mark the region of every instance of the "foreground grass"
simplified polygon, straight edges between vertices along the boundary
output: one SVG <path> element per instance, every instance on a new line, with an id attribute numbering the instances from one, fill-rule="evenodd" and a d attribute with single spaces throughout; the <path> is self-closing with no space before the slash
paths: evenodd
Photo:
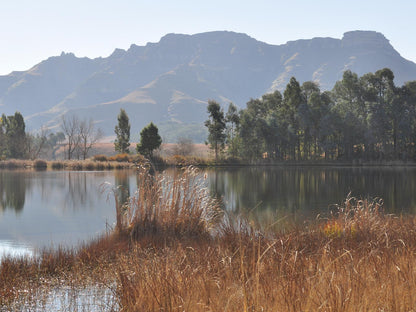
<path id="1" fill-rule="evenodd" d="M 139 171 L 139 190 L 127 206 L 117 202 L 117 224 L 114 232 L 76 250 L 43 251 L 33 259 L 4 259 L 0 268 L 0 306 L 6 310 L 31 311 L 41 308 L 48 297 L 63 289 L 72 294 L 66 311 L 74 311 L 79 298 L 88 290 L 94 298 L 94 292 L 103 291 L 107 303 L 95 302 L 98 311 L 412 311 L 416 305 L 416 229 L 414 216 L 400 217 L 382 214 L 380 201 L 361 201 L 350 198 L 329 218 L 316 220 L 301 227 L 282 230 L 257 226 L 240 218 L 227 216 L 221 213 L 216 202 L 211 198 L 193 169 L 189 169 L 171 180 L 165 175 L 149 175 L 146 170 Z M 95 309 L 83 306 L 88 312 Z"/>

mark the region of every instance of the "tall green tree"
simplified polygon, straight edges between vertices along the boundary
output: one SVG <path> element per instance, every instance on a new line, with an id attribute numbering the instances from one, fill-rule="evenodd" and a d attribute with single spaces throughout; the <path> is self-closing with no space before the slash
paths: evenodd
<path id="1" fill-rule="evenodd" d="M 241 125 L 239 135 L 241 139 L 242 145 L 241 153 L 244 158 L 253 160 L 260 157 L 265 150 L 265 139 L 264 132 L 266 128 L 266 123 L 265 118 L 267 110 L 265 108 L 262 101 L 259 99 L 251 99 L 247 104 L 247 108 L 243 110 L 242 109 L 240 121 Z"/>
<path id="2" fill-rule="evenodd" d="M 129 153 L 130 139 L 130 129 L 131 127 L 128 116 L 124 109 L 120 109 L 120 112 L 118 116 L 118 123 L 115 129 L 116 138 L 114 143 L 115 147 L 115 151 L 119 152 L 120 153 Z"/>
<path id="3" fill-rule="evenodd" d="M 239 116 L 237 107 L 232 103 L 230 103 L 227 112 L 225 116 L 226 126 L 226 141 L 228 149 L 227 152 L 232 157 L 236 157 L 238 153 L 239 139 L 237 135 L 239 128 L 240 120 L 240 116 Z"/>
<path id="4" fill-rule="evenodd" d="M 260 118 L 265 121 L 259 124 L 263 126 L 264 142 L 264 152 L 266 152 L 268 158 L 275 159 L 282 159 L 285 153 L 284 151 L 287 140 L 287 123 L 284 122 L 283 111 L 283 98 L 281 93 L 277 90 L 272 93 L 266 94 L 262 96 L 261 100 L 266 109 L 265 114 Z"/>
<path id="5" fill-rule="evenodd" d="M 7 117 L 3 115 L 2 120 L 4 127 L 4 133 L 6 141 L 7 150 L 6 153 L 8 157 L 20 159 L 26 157 L 26 141 L 25 124 L 24 119 L 20 112 L 16 112 L 15 114 Z"/>
<path id="6" fill-rule="evenodd" d="M 373 140 L 370 135 L 366 133 L 366 122 L 367 118 L 363 86 L 357 74 L 356 74 L 348 70 L 344 72 L 342 80 L 337 81 L 332 91 L 333 99 L 335 103 L 334 108 L 334 112 L 339 115 L 341 119 L 341 123 L 338 124 L 340 137 L 338 149 L 338 156 L 343 158 L 350 159 L 354 158 L 354 154 L 358 152 L 357 147 L 364 143 L 365 137 L 366 137 L 369 144 L 374 145 Z"/>
<path id="7" fill-rule="evenodd" d="M 376 157 L 380 159 L 387 157 L 391 154 L 397 154 L 391 151 L 396 149 L 396 141 L 392 142 L 392 138 L 397 136 L 397 120 L 394 115 L 397 108 L 401 107 L 397 101 L 397 89 L 394 84 L 394 74 L 390 69 L 384 68 L 373 73 L 369 73 L 360 78 L 364 86 L 364 91 L 366 103 L 367 115 L 367 133 L 369 133 L 373 143 L 370 149 L 372 152 L 372 158 Z"/>
<path id="8" fill-rule="evenodd" d="M 209 119 L 205 121 L 205 125 L 208 129 L 208 138 L 207 142 L 214 151 L 215 153 L 215 161 L 218 161 L 218 155 L 221 150 L 223 150 L 225 144 L 226 134 L 225 132 L 226 128 L 224 113 L 219 103 L 213 100 L 209 100 L 207 110 L 209 115 Z"/>
<path id="9" fill-rule="evenodd" d="M 160 147 L 162 140 L 158 132 L 158 128 L 152 122 L 146 126 L 140 133 L 140 143 L 137 144 L 136 148 L 137 152 L 145 156 L 145 157 L 152 158 L 153 156 L 153 151 Z"/>
<path id="10" fill-rule="evenodd" d="M 301 104 L 304 103 L 304 100 L 299 82 L 293 77 L 292 77 L 286 87 L 284 94 L 283 106 L 285 113 L 287 119 L 289 123 L 288 128 L 289 135 L 290 145 L 292 152 L 292 158 L 296 160 L 296 153 L 297 155 L 297 159 L 301 159 L 301 143 L 300 122 L 299 117 L 298 110 Z"/>
<path id="11" fill-rule="evenodd" d="M 6 158 L 7 156 L 7 143 L 5 133 L 5 127 L 6 115 L 5 117 L 4 113 L 0 119 L 0 159 Z"/>

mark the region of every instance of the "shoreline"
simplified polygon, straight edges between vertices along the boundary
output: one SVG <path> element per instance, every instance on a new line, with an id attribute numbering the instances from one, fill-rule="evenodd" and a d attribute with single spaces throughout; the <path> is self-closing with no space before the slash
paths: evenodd
<path id="1" fill-rule="evenodd" d="M 238 161 L 233 161 L 217 162 L 211 160 L 197 161 L 191 158 L 184 158 L 182 161 L 174 162 L 170 159 L 158 159 L 159 161 L 152 164 L 157 168 L 170 168 L 174 167 L 183 168 L 191 166 L 199 168 L 239 168 L 262 167 L 344 167 L 351 168 L 380 167 L 384 168 L 389 167 L 398 167 L 411 168 L 416 167 L 416 162 L 402 161 L 380 161 L 376 162 L 372 161 L 364 162 L 366 161 L 281 161 L 277 162 L 263 161 L 252 162 Z M 64 160 L 60 161 L 40 160 L 24 160 L 10 159 L 10 160 L 0 160 L 0 170 L 13 170 L 17 169 L 32 170 L 109 170 L 134 169 L 144 162 L 115 161 L 79 160 Z"/>

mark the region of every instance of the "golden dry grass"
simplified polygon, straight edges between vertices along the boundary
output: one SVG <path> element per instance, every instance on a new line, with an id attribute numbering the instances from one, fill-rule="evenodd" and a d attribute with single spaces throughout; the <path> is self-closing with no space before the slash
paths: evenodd
<path id="1" fill-rule="evenodd" d="M 348 198 L 330 218 L 315 220 L 306 226 L 283 230 L 261 230 L 246 220 L 221 214 L 204 188 L 203 181 L 196 180 L 195 169 L 189 169 L 171 181 L 162 174 L 151 175 L 145 169 L 139 173 L 139 190 L 128 206 L 118 207 L 118 224 L 116 232 L 73 251 L 61 250 L 41 253 L 36 259 L 6 259 L 0 266 L 0 306 L 11 307 L 15 302 L 34 301 L 24 289 L 45 289 L 45 284 L 55 288 L 71 284 L 74 290 L 87 283 L 108 288 L 116 305 L 109 308 L 124 311 L 413 311 L 416 306 L 416 220 L 414 216 L 396 216 L 383 214 L 380 200 L 364 201 Z"/>

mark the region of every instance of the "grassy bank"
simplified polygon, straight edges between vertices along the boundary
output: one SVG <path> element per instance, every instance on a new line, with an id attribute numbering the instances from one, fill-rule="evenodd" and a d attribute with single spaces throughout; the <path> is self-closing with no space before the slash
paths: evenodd
<path id="1" fill-rule="evenodd" d="M 173 178 L 160 174 L 151 175 L 144 168 L 138 172 L 138 191 L 128 205 L 116 204 L 117 224 L 112 232 L 76 250 L 43 251 L 32 259 L 4 259 L 0 267 L 0 306 L 5 309 L 21 311 L 28 305 L 32 307 L 30 311 L 41 308 L 51 295 L 63 290 L 70 294 L 68 308 L 60 311 L 71 311 L 87 290 L 93 298 L 96 291 L 102 291 L 108 303 L 95 302 L 100 311 L 409 311 L 416 307 L 416 219 L 412 216 L 402 217 L 383 214 L 380 201 L 360 201 L 349 197 L 330 218 L 319 218 L 301 226 L 280 227 L 281 220 L 270 220 L 270 224 L 257 225 L 242 218 L 228 216 L 220 210 L 217 202 L 211 198 L 194 169 L 189 169 Z M 93 310 L 90 306 L 84 309 Z"/>
<path id="2" fill-rule="evenodd" d="M 125 161 L 107 161 L 85 160 L 68 160 L 56 161 L 34 160 L 18 160 L 13 159 L 7 160 L 0 161 L 0 169 L 18 169 L 55 170 L 102 170 L 123 169 L 134 168 L 135 164 L 131 162 Z"/>

